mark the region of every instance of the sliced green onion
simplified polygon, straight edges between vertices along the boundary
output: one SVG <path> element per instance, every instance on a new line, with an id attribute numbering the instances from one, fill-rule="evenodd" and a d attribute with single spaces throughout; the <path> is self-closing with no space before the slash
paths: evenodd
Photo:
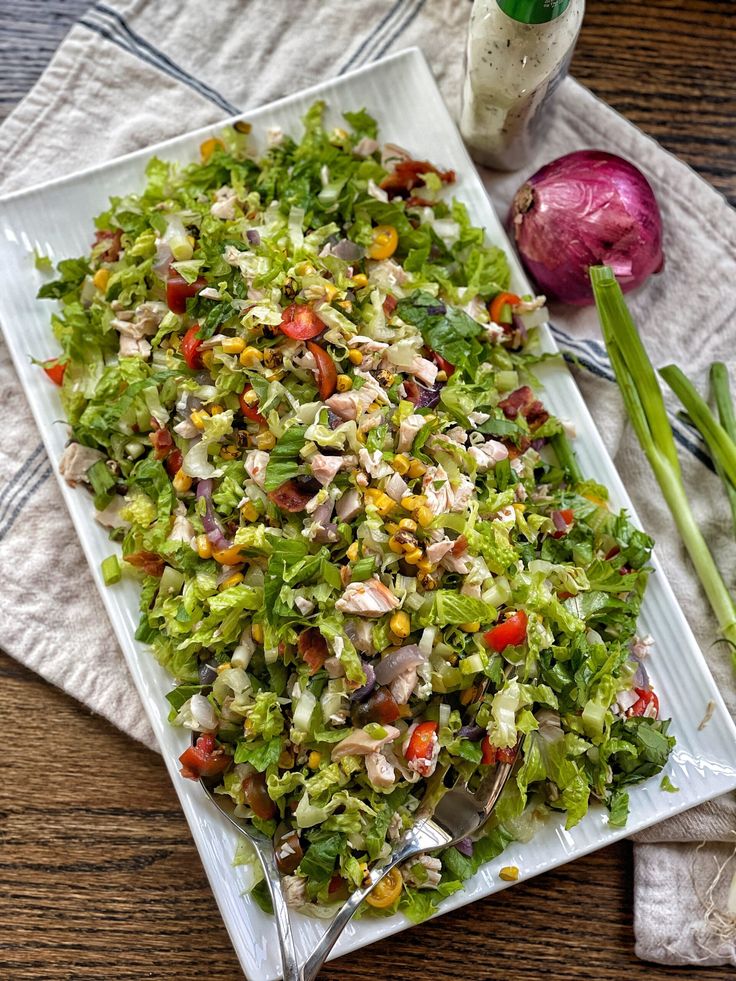
<path id="1" fill-rule="evenodd" d="M 120 562 L 117 554 L 112 554 L 104 559 L 101 564 L 101 570 L 104 582 L 107 587 L 120 581 L 122 576 L 122 571 Z"/>
<path id="2" fill-rule="evenodd" d="M 568 475 L 574 484 L 583 483 L 584 477 L 569 439 L 565 433 L 558 433 L 551 437 L 550 441 L 560 466 Z"/>
<path id="3" fill-rule="evenodd" d="M 726 365 L 721 362 L 716 362 L 711 365 L 710 376 L 711 388 L 718 412 L 720 424 L 735 443 L 736 441 L 736 415 L 731 394 L 728 371 Z M 724 484 L 731 509 L 733 526 L 736 535 L 736 488 L 727 478 L 718 461 L 714 461 L 716 469 Z"/>
<path id="4" fill-rule="evenodd" d="M 651 467 L 715 615 L 722 635 L 736 648 L 736 612 L 733 601 L 692 513 L 685 490 L 670 424 L 657 378 L 612 270 L 607 266 L 591 267 L 590 275 L 604 339 L 629 418 Z"/>

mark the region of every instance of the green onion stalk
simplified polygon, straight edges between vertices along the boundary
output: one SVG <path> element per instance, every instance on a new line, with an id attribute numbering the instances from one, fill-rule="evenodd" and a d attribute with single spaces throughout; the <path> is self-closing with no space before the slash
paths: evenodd
<path id="1" fill-rule="evenodd" d="M 736 652 L 736 607 L 694 517 L 687 498 L 673 436 L 657 377 L 626 304 L 620 287 L 612 270 L 604 265 L 590 268 L 590 276 L 604 339 L 629 418 L 651 467 L 718 622 L 720 632 Z M 730 477 L 732 463 L 736 466 L 736 458 L 732 459 L 729 448 L 715 428 L 709 427 L 721 450 Z M 685 392 L 678 369 L 671 367 L 666 370 L 668 383 L 674 382 L 679 392 Z M 689 398 L 688 412 L 695 408 L 695 402 Z M 712 420 L 722 433 L 723 428 Z"/>
<path id="2" fill-rule="evenodd" d="M 736 444 L 736 414 L 731 394 L 728 372 L 726 365 L 721 362 L 716 362 L 711 365 L 710 375 L 711 389 L 717 407 L 720 423 L 733 442 Z M 724 484 L 731 509 L 734 531 L 736 535 L 736 485 L 729 480 L 721 465 L 720 461 L 714 458 L 716 469 Z"/>

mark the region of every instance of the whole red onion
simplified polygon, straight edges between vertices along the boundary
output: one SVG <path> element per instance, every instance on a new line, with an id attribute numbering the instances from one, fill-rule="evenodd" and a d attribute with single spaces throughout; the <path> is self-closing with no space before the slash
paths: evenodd
<path id="1" fill-rule="evenodd" d="M 541 292 L 554 299 L 579 306 L 592 304 L 594 300 L 588 273 L 589 266 L 605 264 L 613 269 L 624 292 L 634 289 L 663 267 L 661 215 L 651 186 L 638 168 L 616 155 L 597 150 L 582 150 L 565 155 L 541 168 L 517 191 L 512 204 L 510 223 L 523 264 Z"/>

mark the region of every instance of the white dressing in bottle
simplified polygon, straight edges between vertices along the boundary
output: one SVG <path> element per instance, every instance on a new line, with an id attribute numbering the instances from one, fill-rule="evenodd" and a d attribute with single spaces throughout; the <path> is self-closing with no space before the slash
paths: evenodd
<path id="1" fill-rule="evenodd" d="M 584 13 L 585 0 L 475 0 L 471 14 L 460 128 L 470 153 L 477 162 L 502 170 L 517 170 L 529 159 L 544 129 L 549 99 L 567 71 Z"/>

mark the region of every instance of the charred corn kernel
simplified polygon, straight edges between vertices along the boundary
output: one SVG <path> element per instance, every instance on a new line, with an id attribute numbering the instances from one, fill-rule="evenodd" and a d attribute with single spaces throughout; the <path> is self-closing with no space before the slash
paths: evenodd
<path id="1" fill-rule="evenodd" d="M 255 441 L 257 449 L 267 451 L 273 449 L 276 443 L 276 438 L 268 429 L 258 434 Z"/>
<path id="2" fill-rule="evenodd" d="M 215 560 L 221 564 L 230 566 L 238 564 L 242 562 L 242 557 L 240 553 L 240 546 L 234 545 L 223 549 L 213 550 L 212 555 Z"/>
<path id="3" fill-rule="evenodd" d="M 474 685 L 471 686 L 463 690 L 460 694 L 460 698 L 461 704 L 465 705 L 469 705 L 475 700 L 476 696 L 476 689 Z"/>
<path id="4" fill-rule="evenodd" d="M 352 301 L 346 299 L 342 300 L 336 301 L 336 305 L 348 313 L 352 312 L 353 304 L 352 306 Z"/>
<path id="5" fill-rule="evenodd" d="M 310 262 L 306 261 L 302 261 L 294 267 L 297 275 L 301 276 L 316 275 L 316 270 Z"/>
<path id="6" fill-rule="evenodd" d="M 258 510 L 253 503 L 253 502 L 249 501 L 240 508 L 240 513 L 243 519 L 250 522 L 256 521 L 258 517 Z"/>
<path id="7" fill-rule="evenodd" d="M 200 153 L 203 161 L 207 162 L 214 152 L 217 147 L 224 147 L 223 141 L 215 137 L 211 137 L 202 142 L 200 146 Z"/>
<path id="8" fill-rule="evenodd" d="M 321 754 L 316 751 L 311 751 L 308 757 L 307 764 L 310 769 L 315 770 L 319 767 L 321 760 Z"/>
<path id="9" fill-rule="evenodd" d="M 210 415 L 213 416 L 220 414 L 224 411 L 223 406 L 219 404 L 214 404 L 210 406 L 209 405 L 208 410 Z"/>
<path id="10" fill-rule="evenodd" d="M 106 290 L 110 274 L 109 270 L 106 268 L 100 268 L 95 273 L 93 277 L 93 282 L 96 288 L 104 292 Z"/>
<path id="11" fill-rule="evenodd" d="M 238 132 L 244 134 L 249 134 L 252 130 L 252 125 L 244 120 L 238 120 L 233 124 L 233 128 Z"/>
<path id="12" fill-rule="evenodd" d="M 179 469 L 175 475 L 172 482 L 175 491 L 179 494 L 187 493 L 192 485 L 192 478 L 181 469 Z"/>
<path id="13" fill-rule="evenodd" d="M 431 510 L 425 506 L 420 506 L 413 512 L 417 521 L 422 528 L 428 527 L 434 520 L 434 516 Z"/>
<path id="14" fill-rule="evenodd" d="M 207 369 L 211 369 L 214 363 L 214 353 L 212 350 L 208 350 L 201 353 L 201 358 L 202 362 Z"/>
<path id="15" fill-rule="evenodd" d="M 359 546 L 358 542 L 354 541 L 348 548 L 346 552 L 346 556 L 351 562 L 355 562 L 358 558 Z"/>
<path id="16" fill-rule="evenodd" d="M 480 621 L 468 621 L 470 622 L 465 622 L 459 625 L 460 629 L 465 632 L 472 633 L 477 633 L 480 629 Z"/>
<path id="17" fill-rule="evenodd" d="M 244 577 L 242 573 L 235 573 L 224 580 L 220 585 L 219 590 L 223 591 L 244 581 Z"/>
<path id="18" fill-rule="evenodd" d="M 251 407 L 257 405 L 258 401 L 257 393 L 253 389 L 249 389 L 249 390 L 242 393 L 241 397 L 245 404 Z"/>
<path id="19" fill-rule="evenodd" d="M 203 559 L 208 559 L 212 557 L 212 548 L 208 536 L 205 534 L 201 534 L 196 537 L 196 541 L 195 543 L 198 556 Z"/>
<path id="20" fill-rule="evenodd" d="M 229 670 L 232 666 L 230 661 L 217 665 L 216 670 L 218 674 L 222 674 L 224 671 Z"/>
<path id="21" fill-rule="evenodd" d="M 239 455 L 239 450 L 237 446 L 233 445 L 228 445 L 220 448 L 220 455 L 222 459 L 227 460 L 232 460 L 236 459 Z"/>
<path id="22" fill-rule="evenodd" d="M 368 279 L 366 275 L 362 273 L 360 273 L 353 276 L 351 281 L 353 286 L 357 288 L 362 288 L 368 285 Z"/>
<path id="23" fill-rule="evenodd" d="M 412 519 L 408 518 L 404 518 L 399 521 L 399 528 L 407 531 L 414 532 L 417 530 L 417 523 Z"/>
<path id="24" fill-rule="evenodd" d="M 408 564 L 417 566 L 422 557 L 422 552 L 420 548 L 416 547 L 409 551 L 405 552 L 403 557 Z"/>
<path id="25" fill-rule="evenodd" d="M 204 430 L 205 421 L 208 417 L 208 413 L 203 410 L 196 410 L 191 413 L 190 418 L 195 427 L 200 430 Z"/>
<path id="26" fill-rule="evenodd" d="M 414 511 L 427 504 L 426 498 L 422 495 L 408 495 L 401 499 L 401 505 L 405 510 Z"/>
<path id="27" fill-rule="evenodd" d="M 243 339 L 239 337 L 225 338 L 222 343 L 222 346 L 224 353 L 231 354 L 239 354 L 245 349 L 245 343 Z"/>
<path id="28" fill-rule="evenodd" d="M 417 580 L 424 590 L 430 591 L 436 588 L 439 583 L 438 577 L 434 574 L 419 570 L 417 574 Z"/>
<path id="29" fill-rule="evenodd" d="M 394 521 L 384 523 L 384 527 L 387 532 L 392 535 L 396 534 L 399 530 L 399 525 Z"/>
<path id="30" fill-rule="evenodd" d="M 381 491 L 374 488 L 369 488 L 365 493 L 365 498 L 367 503 L 375 507 L 381 515 L 386 516 L 395 508 L 395 502 L 388 495 Z"/>
<path id="31" fill-rule="evenodd" d="M 345 374 L 338 374 L 336 382 L 336 387 L 338 392 L 346 392 L 352 389 L 353 385 L 353 382 L 351 377 Z"/>
<path id="32" fill-rule="evenodd" d="M 391 616 L 389 625 L 392 632 L 399 638 L 405 638 L 411 633 L 411 624 L 409 616 L 405 611 L 401 610 L 396 612 Z"/>
<path id="33" fill-rule="evenodd" d="M 288 749 L 284 749 L 281 753 L 278 760 L 278 767 L 282 769 L 291 769 L 294 764 L 294 753 Z M 246 734 L 249 734 L 247 727 L 248 723 L 246 720 Z"/>
<path id="34" fill-rule="evenodd" d="M 391 551 L 397 554 L 403 554 L 403 549 L 401 543 L 397 542 L 393 535 L 389 540 L 388 544 Z"/>
<path id="35" fill-rule="evenodd" d="M 499 872 L 499 877 L 505 881 L 517 881 L 519 876 L 519 869 L 515 866 L 505 866 Z"/>
<path id="36" fill-rule="evenodd" d="M 325 296 L 328 302 L 332 302 L 337 295 L 339 291 L 333 284 L 327 283 L 322 287 Z"/>
<path id="37" fill-rule="evenodd" d="M 262 625 L 258 623 L 253 623 L 251 629 L 251 633 L 253 641 L 257 644 L 262 644 L 264 639 L 264 634 Z"/>
<path id="38" fill-rule="evenodd" d="M 354 365 L 358 365 L 362 364 L 363 358 L 363 354 L 358 350 L 354 348 L 348 352 L 348 358 Z"/>
<path id="39" fill-rule="evenodd" d="M 428 558 L 422 558 L 417 564 L 418 569 L 423 572 L 432 572 L 434 569 L 434 565 Z"/>
<path id="40" fill-rule="evenodd" d="M 442 370 L 438 370 L 435 381 L 443 382 L 447 381 L 447 375 L 446 371 Z"/>
<path id="41" fill-rule="evenodd" d="M 418 460 L 411 460 L 407 475 L 411 478 L 417 478 L 424 475 L 427 467 Z"/>
<path id="42" fill-rule="evenodd" d="M 263 353 L 255 347 L 247 346 L 241 352 L 239 358 L 240 364 L 245 367 L 255 368 L 263 361 Z"/>
<path id="43" fill-rule="evenodd" d="M 410 466 L 410 462 L 407 456 L 403 454 L 397 454 L 391 462 L 390 464 L 395 471 L 402 476 L 408 473 Z"/>

